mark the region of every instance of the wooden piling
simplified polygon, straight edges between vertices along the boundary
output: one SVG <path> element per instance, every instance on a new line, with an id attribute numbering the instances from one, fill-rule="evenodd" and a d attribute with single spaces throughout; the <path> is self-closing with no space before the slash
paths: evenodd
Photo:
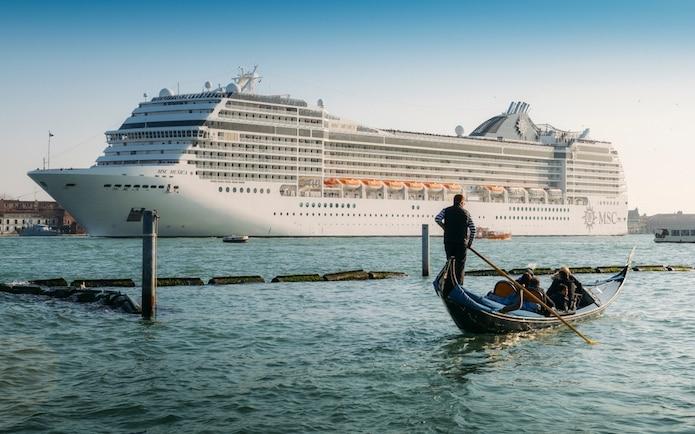
<path id="1" fill-rule="evenodd" d="M 157 284 L 156 279 L 157 247 L 158 217 L 156 211 L 147 210 L 143 212 L 143 240 L 142 273 L 142 315 L 144 319 L 148 320 L 153 318 L 156 313 L 156 288 Z"/>
<path id="2" fill-rule="evenodd" d="M 429 276 L 430 249 L 429 248 L 429 224 L 422 224 L 422 276 Z"/>

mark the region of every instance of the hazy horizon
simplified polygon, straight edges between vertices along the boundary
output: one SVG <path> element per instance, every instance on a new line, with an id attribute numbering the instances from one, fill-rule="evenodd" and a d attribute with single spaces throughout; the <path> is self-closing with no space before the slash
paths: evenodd
<path id="1" fill-rule="evenodd" d="M 205 81 L 225 85 L 240 67 L 258 66 L 263 79 L 258 93 L 289 94 L 313 104 L 322 97 L 329 112 L 374 127 L 451 134 L 459 123 L 467 133 L 488 118 L 505 110 L 511 101 L 523 100 L 531 104 L 530 117 L 537 123 L 548 123 L 565 130 L 591 129 L 592 139 L 611 141 L 620 154 L 626 178 L 630 208 L 639 207 L 641 213 L 695 212 L 695 202 L 688 200 L 688 187 L 695 182 L 690 124 L 695 96 L 694 19 L 695 5 L 685 1 L 657 2 L 584 2 L 567 5 L 544 1 L 520 2 L 382 2 L 376 5 L 357 1 L 335 6 L 313 1 L 290 5 L 282 2 L 169 4 L 165 2 L 51 3 L 45 2 L 0 3 L 0 46 L 5 66 L 0 71 L 0 196 L 47 199 L 47 195 L 26 176 L 26 172 L 41 166 L 46 153 L 48 129 L 52 131 L 51 167 L 90 167 L 106 146 L 104 131 L 117 128 L 143 98 L 143 92 L 154 97 L 163 86 L 187 92 L 201 90 Z"/>

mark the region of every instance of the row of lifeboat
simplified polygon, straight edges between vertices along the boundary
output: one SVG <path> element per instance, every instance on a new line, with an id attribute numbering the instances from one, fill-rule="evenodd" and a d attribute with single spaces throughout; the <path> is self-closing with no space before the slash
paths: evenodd
<path id="1" fill-rule="evenodd" d="M 446 183 L 428 182 L 410 181 L 388 180 L 366 179 L 338 178 L 328 178 L 324 180 L 324 185 L 329 188 L 336 188 L 341 187 L 347 189 L 356 189 L 362 186 L 368 189 L 378 190 L 385 187 L 392 191 L 399 191 L 407 188 L 412 191 L 421 191 L 426 189 L 432 192 L 440 192 L 445 190 L 452 193 L 457 193 L 462 191 L 461 185 L 454 183 Z"/>
<path id="2" fill-rule="evenodd" d="M 541 188 L 530 188 L 526 189 L 522 187 L 505 187 L 493 185 L 487 185 L 482 187 L 492 195 L 503 195 L 506 189 L 509 197 L 523 197 L 526 193 L 531 197 L 538 197 L 536 198 L 544 197 L 546 193 L 551 197 L 561 196 L 563 192 L 559 189 L 553 189 L 545 190 Z"/>

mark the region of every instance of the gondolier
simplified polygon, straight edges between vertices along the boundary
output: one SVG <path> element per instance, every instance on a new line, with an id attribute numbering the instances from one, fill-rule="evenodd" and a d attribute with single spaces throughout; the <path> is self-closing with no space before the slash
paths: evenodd
<path id="1" fill-rule="evenodd" d="M 462 194 L 455 194 L 452 206 L 445 208 L 435 217 L 435 221 L 444 231 L 444 244 L 447 260 L 453 256 L 455 259 L 455 275 L 461 285 L 463 282 L 463 277 L 467 249 L 472 243 L 475 237 L 476 229 L 470 214 L 464 207 L 464 199 Z"/>

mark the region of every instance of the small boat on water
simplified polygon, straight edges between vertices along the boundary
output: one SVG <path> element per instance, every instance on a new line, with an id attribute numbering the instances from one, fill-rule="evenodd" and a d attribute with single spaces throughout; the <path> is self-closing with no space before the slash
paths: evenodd
<path id="1" fill-rule="evenodd" d="M 484 296 L 478 295 L 456 283 L 450 291 L 445 290 L 445 282 L 449 278 L 451 268 L 448 263 L 433 282 L 436 293 L 442 300 L 452 318 L 461 331 L 467 332 L 500 334 L 541 329 L 562 325 L 561 320 L 554 316 L 549 316 L 523 309 L 514 310 L 504 313 L 499 311 L 506 306 Z M 631 254 L 626 264 L 620 272 L 609 278 L 582 285 L 588 294 L 593 298 L 595 302 L 585 306 L 580 306 L 576 310 L 568 312 L 558 312 L 563 319 L 570 323 L 596 317 L 603 313 L 608 306 L 617 299 L 630 269 L 631 259 Z"/>
<path id="2" fill-rule="evenodd" d="M 41 224 L 36 224 L 22 229 L 19 233 L 20 236 L 58 236 L 62 235 L 62 232 L 58 230 L 50 228 L 49 226 Z"/>
<path id="3" fill-rule="evenodd" d="M 245 243 L 249 240 L 249 236 L 245 235 L 229 235 L 231 236 L 227 236 L 223 237 L 223 242 L 228 243 Z"/>
<path id="4" fill-rule="evenodd" d="M 476 238 L 498 240 L 508 240 L 512 238 L 512 232 L 506 232 L 490 230 L 485 227 L 477 227 Z"/>
<path id="5" fill-rule="evenodd" d="M 654 242 L 659 243 L 695 243 L 695 229 L 685 229 L 663 228 L 656 232 L 655 235 Z"/>

